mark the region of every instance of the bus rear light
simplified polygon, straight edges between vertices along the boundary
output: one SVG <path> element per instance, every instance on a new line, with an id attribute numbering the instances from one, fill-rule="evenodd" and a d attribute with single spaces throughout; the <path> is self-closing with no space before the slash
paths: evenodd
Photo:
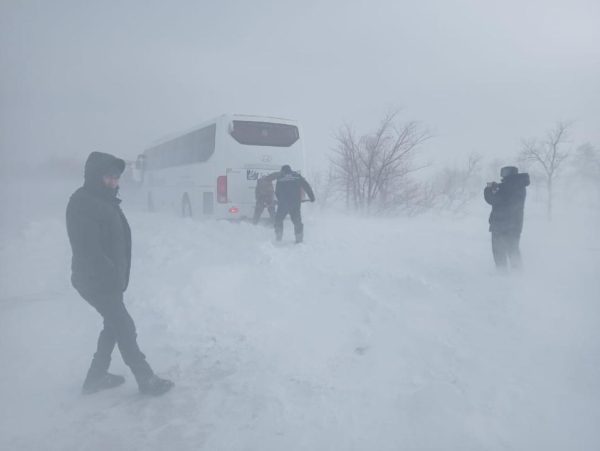
<path id="1" fill-rule="evenodd" d="M 227 203 L 228 199 L 227 186 L 227 176 L 219 176 L 217 179 L 217 201 L 220 203 Z"/>
<path id="2" fill-rule="evenodd" d="M 228 211 L 233 214 L 237 214 L 239 212 L 239 208 L 235 207 L 230 207 Z"/>

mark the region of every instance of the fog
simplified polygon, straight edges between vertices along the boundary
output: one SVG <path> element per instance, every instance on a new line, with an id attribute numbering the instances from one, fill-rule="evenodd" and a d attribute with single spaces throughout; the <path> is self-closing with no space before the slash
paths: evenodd
<path id="1" fill-rule="evenodd" d="M 75 2 L 2 2 L 0 20 L 1 107 L 0 146 L 4 160 L 33 160 L 56 154 L 86 156 L 90 149 L 108 150 L 131 158 L 155 140 L 226 112 L 271 115 L 296 118 L 304 125 L 307 151 L 319 165 L 332 144 L 331 132 L 346 120 L 361 128 L 370 127 L 387 107 L 402 108 L 407 118 L 424 121 L 438 137 L 430 143 L 432 158 L 446 160 L 474 151 L 493 156 L 512 154 L 523 137 L 536 136 L 557 120 L 575 120 L 577 139 L 598 143 L 600 54 L 598 48 L 600 7 L 595 1 L 508 1 L 501 5 L 467 0 L 450 2 L 431 0 L 408 5 L 396 2 L 239 2 L 212 3 L 180 1 L 173 5 L 158 2 L 107 2 L 92 5 Z"/>
<path id="2" fill-rule="evenodd" d="M 591 1 L 484 2 L 427 0 L 414 5 L 387 1 L 257 2 L 146 2 L 5 1 L 0 4 L 0 203 L 0 360 L 0 448 L 20 450 L 172 449 L 177 450 L 324 450 L 328 449 L 593 450 L 600 448 L 600 365 L 599 356 L 600 190 L 600 3 Z M 101 327 L 101 318 L 71 287 L 71 252 L 63 218 L 69 196 L 82 184 L 83 164 L 90 151 L 109 152 L 130 161 L 158 139 L 181 132 L 226 112 L 298 119 L 307 156 L 306 177 L 316 191 L 317 203 L 302 205 L 306 243 L 293 246 L 293 225 L 286 219 L 283 245 L 275 244 L 272 226 L 181 217 L 178 208 L 149 212 L 140 185 L 123 180 L 120 195 L 133 235 L 132 275 L 124 300 L 136 323 L 140 346 L 157 373 L 176 382 L 173 391 L 159 398 L 140 396 L 131 373 L 115 349 L 111 370 L 128 378 L 123 386 L 85 397 L 80 391 Z M 398 202 L 355 209 L 342 188 L 328 177 L 341 126 L 348 125 L 359 137 L 373 132 L 388 112 L 397 111 L 400 126 L 414 120 L 429 137 L 416 148 L 413 173 L 397 187 Z M 530 173 L 522 238 L 523 270 L 502 274 L 494 268 L 483 188 L 508 163 Z M 554 180 L 552 218 L 548 218 L 548 193 L 542 165 L 518 157 L 527 139 L 542 141 L 557 123 L 567 124 L 567 134 L 559 149 L 567 155 Z M 475 166 L 466 168 L 468 155 L 478 155 Z"/>

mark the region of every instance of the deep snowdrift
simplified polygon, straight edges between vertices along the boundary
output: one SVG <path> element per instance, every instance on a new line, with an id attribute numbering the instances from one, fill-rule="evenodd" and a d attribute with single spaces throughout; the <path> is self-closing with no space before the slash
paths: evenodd
<path id="1" fill-rule="evenodd" d="M 321 216 L 306 209 L 306 244 L 274 246 L 270 228 L 222 222 L 200 222 L 127 210 L 134 234 L 133 278 L 125 299 L 137 324 L 140 344 L 156 371 L 176 380 L 175 391 L 159 399 L 142 398 L 117 352 L 114 356 L 112 371 L 126 375 L 129 381 L 118 389 L 86 397 L 78 394 L 102 321 L 69 286 L 70 255 L 62 214 L 31 220 L 18 230 L 5 229 L 0 246 L 0 356 L 2 363 L 0 390 L 0 449 L 93 450 L 97 449 L 316 450 L 502 450 L 565 449 L 594 450 L 600 448 L 600 425 L 599 259 L 598 218 L 590 214 L 575 221 L 547 223 L 528 217 L 522 245 L 526 269 L 520 274 L 500 277 L 493 269 L 484 207 L 470 218 L 363 219 Z M 286 223 L 286 238 L 291 241 L 291 223 Z"/>

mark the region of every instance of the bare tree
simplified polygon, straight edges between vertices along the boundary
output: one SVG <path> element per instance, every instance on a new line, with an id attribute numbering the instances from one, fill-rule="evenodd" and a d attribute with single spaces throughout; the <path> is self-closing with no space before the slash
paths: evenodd
<path id="1" fill-rule="evenodd" d="M 318 204 L 320 208 L 326 208 L 333 197 L 335 189 L 335 183 L 333 173 L 333 168 L 329 167 L 327 172 L 317 171 L 310 174 L 309 177 L 315 195 L 318 200 Z"/>
<path id="2" fill-rule="evenodd" d="M 481 192 L 481 163 L 482 159 L 480 155 L 474 153 L 469 155 L 465 166 L 461 167 L 446 167 L 437 175 L 433 183 L 433 187 L 439 208 L 450 212 L 454 214 L 460 214 L 464 212 L 469 202 Z"/>
<path id="3" fill-rule="evenodd" d="M 571 160 L 571 180 L 588 195 L 578 197 L 584 197 L 593 202 L 595 209 L 600 199 L 600 148 L 594 146 L 588 142 L 577 147 Z"/>
<path id="4" fill-rule="evenodd" d="M 600 149 L 594 147 L 591 143 L 588 142 L 581 145 L 575 150 L 574 157 L 572 161 L 576 174 L 584 179 L 593 183 L 600 187 Z"/>
<path id="5" fill-rule="evenodd" d="M 570 149 L 564 149 L 564 145 L 568 143 L 570 123 L 562 122 L 558 122 L 553 128 L 548 131 L 544 139 L 538 140 L 534 138 L 522 141 L 522 148 L 520 156 L 521 160 L 530 162 L 534 165 L 540 167 L 545 178 L 547 193 L 547 209 L 548 219 L 552 219 L 553 187 L 554 183 L 562 164 L 569 155 Z"/>
<path id="6" fill-rule="evenodd" d="M 385 114 L 378 127 L 374 132 L 357 137 L 353 128 L 347 124 L 341 127 L 335 136 L 337 142 L 331 162 L 333 169 L 333 175 L 337 188 L 344 193 L 347 207 L 373 213 L 376 209 L 402 198 L 398 196 L 400 190 L 405 186 L 407 175 L 421 168 L 414 164 L 414 157 L 423 142 L 431 135 L 416 122 L 401 123 L 397 121 L 398 111 Z"/>
<path id="7" fill-rule="evenodd" d="M 416 181 L 409 177 L 405 177 L 397 183 L 391 194 L 383 198 L 379 205 L 381 211 L 392 213 L 399 212 L 408 215 L 415 215 L 431 209 L 435 204 L 436 194 L 430 183 Z"/>

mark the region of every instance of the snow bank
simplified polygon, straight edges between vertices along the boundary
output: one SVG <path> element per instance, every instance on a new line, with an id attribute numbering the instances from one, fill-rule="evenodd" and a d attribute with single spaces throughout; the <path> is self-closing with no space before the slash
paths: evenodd
<path id="1" fill-rule="evenodd" d="M 598 240 L 589 223 L 569 224 L 569 236 L 561 220 L 549 225 L 532 217 L 526 225 L 522 246 L 526 266 L 523 273 L 501 277 L 493 269 L 484 210 L 476 217 L 453 220 L 436 217 L 379 220 L 307 215 L 305 245 L 274 245 L 271 229 L 224 222 L 203 222 L 142 213 L 129 213 L 134 236 L 133 278 L 126 299 L 138 326 L 140 345 L 157 371 L 176 380 L 175 391 L 157 400 L 137 396 L 131 376 L 123 387 L 87 398 L 77 394 L 101 323 L 94 312 L 68 288 L 68 250 L 60 220 L 31 224 L 17 239 L 2 245 L 2 262 L 17 260 L 12 273 L 3 277 L 0 353 L 5 367 L 0 392 L 0 449 L 126 449 L 387 450 L 458 449 L 463 450 L 598 449 L 600 438 L 596 425 L 599 419 L 600 371 L 598 329 Z M 128 374 L 121 361 L 115 356 L 114 371 Z M 29 268 L 36 273 L 36 282 L 27 283 Z M 286 239 L 292 241 L 291 223 L 287 222 Z M 51 302 L 32 302 L 36 299 L 50 296 Z M 29 299 L 17 298 L 21 289 Z"/>

